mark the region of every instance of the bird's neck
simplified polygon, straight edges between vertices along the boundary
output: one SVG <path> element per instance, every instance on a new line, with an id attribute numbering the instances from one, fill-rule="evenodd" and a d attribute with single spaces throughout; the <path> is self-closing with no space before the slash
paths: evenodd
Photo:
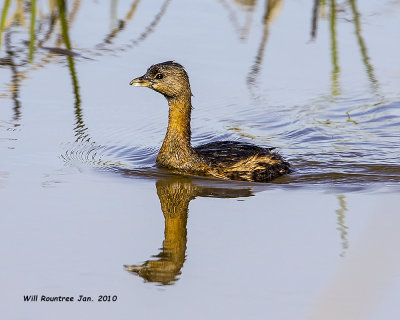
<path id="1" fill-rule="evenodd" d="M 181 97 L 169 99 L 169 117 L 168 126 L 166 134 L 162 148 L 167 148 L 169 149 L 178 147 L 183 149 L 190 148 L 191 130 L 190 126 L 192 105 L 191 104 L 191 98 L 189 95 Z"/>
<path id="2" fill-rule="evenodd" d="M 191 94 L 181 98 L 168 99 L 169 105 L 169 120 L 166 135 L 164 141 L 157 157 L 157 164 L 162 167 L 187 171 L 195 171 L 197 172 L 204 171 L 207 166 L 206 162 L 199 158 L 195 150 L 191 146 L 190 142 L 191 138 L 190 119 L 191 121 Z"/>

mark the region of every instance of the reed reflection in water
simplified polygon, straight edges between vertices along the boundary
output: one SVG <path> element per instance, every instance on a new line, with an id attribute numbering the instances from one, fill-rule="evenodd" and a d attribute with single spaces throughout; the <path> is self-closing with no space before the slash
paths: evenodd
<path id="1" fill-rule="evenodd" d="M 265 54 L 265 48 L 267 43 L 269 32 L 271 22 L 272 22 L 279 13 L 281 9 L 283 0 L 267 0 L 265 7 L 265 12 L 263 20 L 263 29 L 262 36 L 257 53 L 254 63 L 247 77 L 247 82 L 249 89 L 256 84 L 256 80 L 261 68 Z"/>
<path id="2" fill-rule="evenodd" d="M 0 58 L 0 67 L 9 67 L 12 74 L 8 92 L 0 93 L 0 98 L 10 97 L 14 103 L 14 120 L 21 120 L 21 103 L 19 99 L 22 81 L 28 78 L 28 74 L 45 67 L 52 63 L 57 63 L 55 57 L 60 56 L 66 56 L 69 71 L 71 76 L 75 101 L 74 106 L 78 124 L 77 131 L 78 139 L 82 140 L 82 132 L 88 129 L 83 122 L 81 97 L 79 91 L 79 87 L 74 58 L 84 58 L 90 60 L 100 55 L 111 54 L 116 51 L 125 51 L 141 44 L 154 32 L 158 24 L 164 15 L 171 0 L 165 0 L 151 22 L 144 29 L 137 38 L 131 40 L 125 45 L 115 45 L 113 42 L 126 27 L 131 20 L 140 3 L 140 0 L 133 1 L 123 19 L 119 20 L 118 24 L 112 24 L 112 31 L 105 36 L 103 41 L 97 44 L 92 48 L 80 48 L 79 52 L 74 49 L 69 35 L 71 27 L 81 7 L 81 0 L 70 2 L 63 0 L 49 1 L 47 6 L 38 6 L 37 1 L 5 0 L 1 8 L 0 25 L 0 51 L 3 47 L 7 56 Z M 18 42 L 22 30 L 26 30 L 28 40 Z M 116 12 L 117 1 L 112 1 L 110 13 Z M 13 37 L 17 40 L 13 44 Z"/>
<path id="3" fill-rule="evenodd" d="M 317 37 L 318 25 L 318 19 L 326 17 L 325 8 L 329 3 L 329 11 L 328 15 L 329 23 L 331 47 L 331 60 L 332 64 L 331 85 L 331 96 L 334 98 L 341 95 L 340 83 L 339 79 L 341 70 L 339 62 L 338 34 L 337 29 L 338 13 L 347 13 L 347 11 L 351 12 L 352 19 L 348 21 L 354 24 L 354 31 L 362 58 L 362 62 L 366 71 L 368 79 L 371 85 L 371 92 L 375 94 L 381 101 L 383 97 L 379 92 L 379 84 L 375 74 L 374 67 L 369 56 L 365 41 L 361 31 L 360 14 L 357 7 L 357 2 L 354 0 L 349 0 L 346 2 L 339 4 L 342 6 L 338 9 L 337 0 L 329 0 L 328 3 L 324 0 L 315 0 L 313 6 L 312 12 L 311 35 L 311 40 L 315 41 Z"/>
<path id="4" fill-rule="evenodd" d="M 39 2 L 16 0 L 2 1 L 0 70 L 4 79 L 0 94 L 0 103 L 7 116 L 0 120 L 1 150 L 0 187 L 15 204 L 9 206 L 17 232 L 9 228 L 8 240 L 16 234 L 42 235 L 43 247 L 34 243 L 29 254 L 37 260 L 36 268 L 22 274 L 36 279 L 45 274 L 38 286 L 51 289 L 56 284 L 76 290 L 75 282 L 92 291 L 108 286 L 112 277 L 124 279 L 111 285 L 144 306 L 133 311 L 148 317 L 147 305 L 156 302 L 166 314 L 165 304 L 174 311 L 200 280 L 199 298 L 203 294 L 237 316 L 232 297 L 243 303 L 244 314 L 266 296 L 271 297 L 269 307 L 262 306 L 277 318 L 288 304 L 294 318 L 301 316 L 306 304 L 296 308 L 302 298 L 311 304 L 324 280 L 329 280 L 336 262 L 358 261 L 347 275 L 339 274 L 337 283 L 316 305 L 315 319 L 344 318 L 349 302 L 365 293 L 360 307 L 373 305 L 369 301 L 383 301 L 368 293 L 390 292 L 367 284 L 382 279 L 387 284 L 397 277 L 398 261 L 392 261 L 398 246 L 395 218 L 378 213 L 370 227 L 377 234 L 360 239 L 365 255 L 356 257 L 358 234 L 369 208 L 358 214 L 355 206 L 376 193 L 385 200 L 386 192 L 397 192 L 400 184 L 399 147 L 399 94 L 387 84 L 385 56 L 379 56 L 379 41 L 370 32 L 379 21 L 388 30 L 385 20 L 371 15 L 365 1 L 310 0 L 301 5 L 280 0 L 222 0 L 197 3 L 215 23 L 207 25 L 185 7 L 185 1 L 167 0 L 148 2 L 138 0 L 98 2 L 52 0 Z M 151 116 L 149 110 L 154 102 L 154 112 L 161 113 L 156 100 L 151 101 L 124 94 L 124 84 L 110 88 L 110 84 L 130 75 L 133 67 L 142 66 L 160 52 L 183 63 L 198 82 L 210 80 L 206 68 L 214 69 L 215 87 L 198 96 L 193 129 L 196 145 L 223 137 L 275 146 L 294 163 L 295 172 L 261 188 L 264 193 L 240 203 L 235 200 L 222 203 L 244 215 L 235 220 L 231 211 L 217 212 L 222 226 L 226 220 L 235 229 L 211 230 L 223 239 L 214 253 L 221 265 L 216 272 L 205 272 L 203 268 L 213 268 L 206 245 L 215 246 L 214 238 L 201 234 L 205 256 L 191 250 L 191 241 L 196 235 L 187 219 L 194 218 L 195 206 L 188 217 L 190 201 L 200 197 L 235 198 L 256 195 L 254 186 L 181 176 L 154 168 L 154 164 L 165 119 Z M 164 219 L 164 237 L 160 250 L 155 244 L 154 255 L 127 261 L 126 254 L 145 247 L 140 229 L 152 218 L 142 212 L 129 210 L 142 200 L 157 213 L 155 226 Z M 226 281 L 218 287 L 229 300 L 220 299 L 215 292 L 230 249 L 235 251 L 231 262 L 254 263 L 255 276 L 238 280 L 227 273 Z M 60 277 L 60 268 L 52 268 L 52 258 L 44 265 L 48 248 L 58 255 L 62 250 L 69 263 L 64 271 L 70 278 Z M 4 269 L 11 287 L 21 282 L 23 263 L 9 263 Z M 34 198 L 38 208 L 62 208 L 62 215 L 46 211 L 32 214 L 29 204 L 19 206 L 22 192 Z M 95 8 L 103 10 L 98 29 L 82 36 Z M 201 44 L 194 50 L 171 49 L 167 44 L 177 38 L 182 42 Z M 311 69 L 303 68 L 301 51 L 320 55 Z M 281 72 L 285 92 L 265 84 L 274 79 L 274 72 Z M 168 294 L 157 300 L 153 284 L 167 286 Z M 322 85 L 316 89 L 302 73 L 310 70 Z M 289 67 L 278 57 L 283 46 L 294 63 Z M 309 226 L 316 236 L 296 238 L 296 232 Z M 278 210 L 263 211 L 275 195 L 279 195 Z M 195 216 L 207 226 L 218 219 L 212 215 Z M 10 245 L 9 255 L 21 262 L 25 256 Z M 334 200 L 311 213 L 312 205 L 322 199 Z M 224 36 L 220 44 L 213 36 L 205 46 L 201 41 L 212 33 Z M 103 67 L 110 76 L 104 82 L 94 72 Z M 355 82 L 366 80 L 366 87 L 346 85 L 346 76 Z M 300 254 L 291 244 L 296 243 L 314 249 Z M 72 235 L 78 242 L 76 251 L 64 241 Z M 314 13 L 312 21 L 312 41 L 308 42 L 310 8 Z M 254 240 L 243 233 L 243 221 L 256 236 Z M 159 212 L 153 189 L 147 189 L 155 184 L 163 216 Z M 48 238 L 58 237 L 59 247 L 49 247 Z M 128 317 L 133 304 L 118 305 Z M 66 177 L 52 182 L 56 169 Z M 51 182 L 52 189 L 44 189 L 43 178 Z M 220 210 L 217 201 L 210 201 L 214 211 Z M 134 263 L 124 266 L 134 277 L 121 270 L 122 263 Z M 75 200 L 88 212 L 78 212 Z M 104 238 L 104 246 L 89 240 Z M 300 90 L 310 85 L 310 91 L 302 96 Z M 19 307 L 20 301 L 9 304 L 11 310 Z M 290 37 L 304 38 L 304 46 Z M 331 304 L 338 296 L 342 298 L 340 305 Z M 32 232 L 31 226 L 37 223 L 39 233 Z M 305 272 L 296 273 L 298 261 Z M 348 61 L 355 64 L 350 76 Z M 267 279 L 277 278 L 276 288 Z M 145 121 L 138 120 L 138 113 L 145 114 Z M 93 259 L 98 259 L 97 270 L 93 269 Z M 100 98 L 111 98 L 106 102 L 97 104 Z M 90 256 L 80 246 L 84 241 Z M 286 264 L 288 255 L 292 257 L 293 264 Z M 186 12 L 186 20 L 175 19 Z M 289 210 L 303 208 L 291 216 Z M 92 99 L 99 91 L 103 95 L 98 99 Z M 294 283 L 287 292 L 284 284 Z M 190 274 L 195 263 L 197 275 Z M 126 182 L 121 176 L 137 179 Z M 219 95 L 226 87 L 229 95 Z M 294 202 L 301 192 L 302 202 Z M 290 219 L 298 216 L 298 226 Z M 383 97 L 385 90 L 394 96 Z M 38 95 L 44 87 L 48 94 Z M 273 221 L 282 222 L 278 229 Z M 77 251 L 84 257 L 77 260 Z M 250 296 L 259 288 L 259 295 Z M 229 130 L 237 124 L 238 131 Z M 23 128 L 24 135 L 15 134 Z M 276 255 L 269 254 L 272 246 Z M 232 239 L 239 241 L 231 247 Z"/>

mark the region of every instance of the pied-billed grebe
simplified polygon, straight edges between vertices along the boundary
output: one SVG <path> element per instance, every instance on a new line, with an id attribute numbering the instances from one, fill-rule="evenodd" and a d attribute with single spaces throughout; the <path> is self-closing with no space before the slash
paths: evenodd
<path id="1" fill-rule="evenodd" d="M 221 141 L 209 143 L 195 148 L 191 147 L 191 132 L 190 125 L 192 105 L 191 100 L 192 95 L 188 76 L 182 65 L 172 61 L 169 61 L 153 65 L 148 69 L 145 75 L 132 80 L 130 84 L 136 86 L 148 87 L 164 95 L 168 101 L 169 107 L 169 120 L 166 135 L 156 161 L 159 167 L 178 170 L 183 172 L 226 179 L 265 182 L 282 175 L 290 172 L 289 164 L 283 160 L 281 156 L 268 149 L 249 144 L 232 141 Z"/>

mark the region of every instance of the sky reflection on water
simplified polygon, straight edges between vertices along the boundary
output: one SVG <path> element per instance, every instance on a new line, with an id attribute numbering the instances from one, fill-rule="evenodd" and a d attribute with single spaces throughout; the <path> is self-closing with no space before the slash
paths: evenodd
<path id="1" fill-rule="evenodd" d="M 53 310 L 66 319 L 84 311 L 93 316 L 127 318 L 133 314 L 154 318 L 167 317 L 179 310 L 184 318 L 259 318 L 260 314 L 276 319 L 347 319 L 398 319 L 399 273 L 398 236 L 395 231 L 400 177 L 400 74 L 398 32 L 400 25 L 400 5 L 398 1 L 312 1 L 297 3 L 279 0 L 261 1 L 137 1 L 100 3 L 87 1 L 9 1 L 1 3 L 0 92 L 0 197 L 2 201 L 2 248 L 6 262 L 2 266 L 2 281 L 9 290 L 4 317 L 44 315 Z M 133 76 L 142 74 L 150 64 L 173 59 L 183 64 L 188 71 L 194 95 L 193 140 L 195 145 L 218 140 L 241 140 L 274 147 L 294 165 L 295 173 L 263 185 L 182 176 L 154 167 L 155 158 L 165 134 L 167 111 L 165 100 L 151 91 L 132 89 L 128 84 Z M 103 311 L 99 306 L 35 305 L 20 304 L 23 294 L 79 294 L 83 291 L 93 295 L 117 293 L 121 303 Z M 30 6 L 36 2 L 36 17 L 33 22 Z"/>
<path id="2" fill-rule="evenodd" d="M 337 172 L 336 163 L 343 163 L 343 157 L 366 168 L 372 163 L 392 166 L 391 172 L 397 172 L 395 182 L 399 182 L 400 178 L 398 163 L 399 159 L 398 128 L 400 124 L 399 115 L 394 111 L 398 109 L 398 102 L 386 97 L 380 85 L 362 33 L 359 9 L 356 2 L 341 3 L 338 9 L 335 1 L 331 1 L 329 5 L 315 1 L 311 13 L 311 41 L 301 44 L 302 50 L 313 51 L 319 39 L 323 37 L 321 23 L 325 23 L 330 30 L 326 37 L 330 38 L 331 64 L 331 75 L 330 94 L 318 98 L 320 88 L 316 87 L 312 93 L 295 91 L 289 96 L 299 98 L 295 106 L 286 105 L 282 90 L 264 89 L 270 80 L 281 82 L 273 76 L 265 79 L 263 84 L 260 72 L 271 69 L 270 62 L 264 61 L 269 32 L 274 32 L 279 35 L 279 17 L 284 14 L 282 1 L 267 1 L 262 16 L 262 38 L 246 79 L 249 97 L 239 98 L 231 107 L 235 110 L 230 118 L 226 113 L 216 111 L 210 126 L 199 123 L 194 130 L 196 144 L 228 138 L 247 140 L 260 144 L 277 146 L 285 156 L 289 158 L 298 172 L 307 174 L 307 181 L 313 181 L 319 184 L 320 178 L 313 180 L 312 176 L 327 173 L 326 182 L 330 183 L 333 174 Z M 72 83 L 76 124 L 74 129 L 80 152 L 90 153 L 98 149 L 136 149 L 135 153 L 148 157 L 144 167 L 151 165 L 158 146 L 146 136 L 146 132 L 135 132 L 142 135 L 138 140 L 145 139 L 144 147 L 150 146 L 154 153 L 149 154 L 139 146 L 129 141 L 129 145 L 110 146 L 98 142 L 98 137 L 91 134 L 83 114 L 84 110 L 90 106 L 86 95 L 82 96 L 79 71 L 82 64 L 97 64 L 102 56 L 123 55 L 149 40 L 163 19 L 168 20 L 168 10 L 171 0 L 150 6 L 143 4 L 146 10 L 153 10 L 153 17 L 148 24 L 144 23 L 144 30 L 134 39 L 125 38 L 127 29 L 135 20 L 136 14 L 140 13 L 141 4 L 134 0 L 129 7 L 122 6 L 119 10 L 127 10 L 120 21 L 116 18 L 117 4 L 113 3 L 111 13 L 111 30 L 102 41 L 89 48 L 77 43 L 72 47 L 69 34 L 76 35 L 77 13 L 85 9 L 77 0 L 66 15 L 63 7 L 53 6 L 48 8 L 47 13 L 36 24 L 45 26 L 28 42 L 38 42 L 33 47 L 12 43 L 11 37 L 23 35 L 23 30 L 9 22 L 4 31 L 4 49 L 7 54 L 4 65 L 10 67 L 12 77 L 9 91 L 2 94 L 10 97 L 14 105 L 13 121 L 21 119 L 20 83 L 28 77 L 25 75 L 54 62 L 60 64 L 65 56 Z M 363 87 L 363 95 L 356 98 L 351 94 L 344 92 L 343 69 L 338 44 L 340 38 L 338 32 L 345 27 L 354 27 L 353 43 L 359 50 L 359 61 L 365 70 L 369 84 Z M 251 46 L 252 32 L 256 33 L 254 19 L 259 5 L 254 2 L 237 6 L 222 0 L 220 9 L 229 13 L 227 27 L 238 34 L 239 47 Z M 352 166 L 353 174 L 347 182 L 361 185 L 371 177 L 371 182 L 375 182 L 378 175 L 381 182 L 392 181 L 394 176 L 381 176 L 383 169 L 365 175 L 363 170 L 357 172 L 357 166 Z M 299 67 L 295 77 L 289 74 L 285 78 L 289 92 L 291 85 L 290 80 L 305 72 Z M 108 155 L 112 158 L 104 163 L 121 163 L 121 153 Z M 384 10 L 386 5 L 371 6 L 364 9 L 370 13 Z M 345 85 L 358 91 L 359 71 L 352 78 L 353 85 Z M 195 112 L 194 117 L 208 117 L 210 109 L 200 110 Z M 25 14 L 17 7 L 12 7 L 18 14 L 13 16 L 16 22 Z M 130 158 L 128 165 L 134 168 L 142 167 L 144 162 L 137 163 Z M 274 97 L 270 95 L 279 95 L 284 104 L 273 105 Z M 309 63 L 307 71 L 315 74 L 319 67 Z M 241 88 L 237 81 L 241 78 L 235 74 L 231 86 Z M 318 166 L 307 167 L 302 164 L 311 161 L 315 163 L 322 160 Z M 73 146 L 63 157 L 68 161 L 68 154 L 77 153 Z M 23 58 L 23 53 L 31 57 L 33 64 Z M 142 93 L 132 92 L 129 101 L 135 96 L 139 97 Z M 210 96 L 220 98 L 214 88 Z M 354 174 L 363 177 L 360 181 L 354 180 Z M 82 142 L 89 142 L 86 150 L 82 148 Z M 135 119 L 130 115 L 131 125 L 135 127 Z M 374 120 L 382 115 L 387 116 L 379 121 Z M 243 26 L 239 27 L 241 18 L 245 19 Z M 101 163 L 102 159 L 94 159 L 94 163 Z M 295 178 L 287 183 L 295 183 L 299 179 Z M 231 80 L 234 73 L 225 75 Z M 351 58 L 356 54 L 345 52 Z M 348 41 L 353 37 L 349 36 L 344 40 Z M 218 102 L 217 108 L 225 102 Z M 298 13 L 294 18 L 303 17 Z M 281 69 L 285 63 L 279 63 Z M 80 158 L 89 158 L 85 154 Z M 344 183 L 341 177 L 338 183 Z M 59 47 L 64 43 L 66 48 Z"/>

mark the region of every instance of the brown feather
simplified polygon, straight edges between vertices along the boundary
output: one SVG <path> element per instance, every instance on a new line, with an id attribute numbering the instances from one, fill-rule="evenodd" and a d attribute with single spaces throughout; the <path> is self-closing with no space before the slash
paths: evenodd
<path id="1" fill-rule="evenodd" d="M 221 141 L 209 143 L 195 148 L 190 145 L 191 135 L 190 123 L 192 107 L 191 100 L 192 95 L 188 76 L 182 65 L 169 61 L 151 66 L 144 75 L 131 81 L 131 85 L 148 87 L 164 95 L 168 101 L 169 107 L 169 121 L 165 138 L 157 158 L 157 166 L 177 170 L 187 173 L 210 176 L 225 179 L 266 182 L 291 171 L 289 164 L 278 154 L 271 151 L 272 149 L 264 148 L 250 144 L 231 141 Z"/>

